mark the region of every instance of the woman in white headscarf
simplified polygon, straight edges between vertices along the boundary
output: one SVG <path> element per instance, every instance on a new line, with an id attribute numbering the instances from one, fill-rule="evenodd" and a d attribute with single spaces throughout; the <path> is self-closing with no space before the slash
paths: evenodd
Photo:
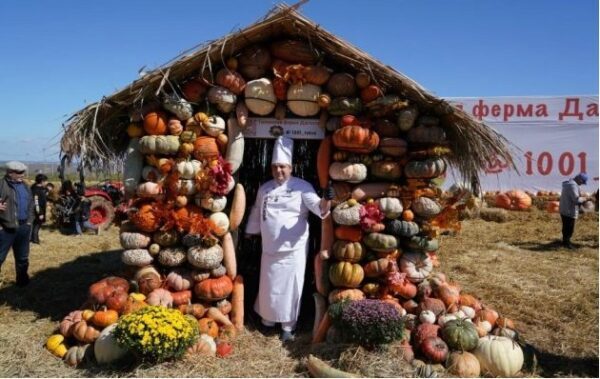
<path id="1" fill-rule="evenodd" d="M 283 330 L 281 337 L 284 342 L 294 338 L 293 332 L 298 318 L 308 251 L 308 240 L 309 232 L 308 217 L 309 211 L 321 218 L 325 218 L 329 214 L 333 192 L 331 188 L 327 190 L 324 199 L 319 198 L 311 184 L 291 175 L 292 165 L 293 140 L 280 136 L 275 142 L 271 166 L 273 179 L 260 186 L 246 226 L 246 234 L 262 234 L 262 250 L 259 291 L 254 307 L 256 312 L 260 315 L 265 326 L 271 327 L 280 322 Z"/>

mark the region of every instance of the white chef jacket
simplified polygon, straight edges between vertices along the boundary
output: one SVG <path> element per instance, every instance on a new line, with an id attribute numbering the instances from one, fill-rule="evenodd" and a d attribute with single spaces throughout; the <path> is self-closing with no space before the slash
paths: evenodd
<path id="1" fill-rule="evenodd" d="M 298 317 L 308 250 L 308 238 L 309 234 L 308 215 L 309 211 L 322 218 L 326 217 L 329 212 L 321 216 L 320 199 L 309 182 L 291 176 L 288 181 L 280 185 L 275 180 L 271 180 L 262 185 L 258 190 L 255 203 L 250 213 L 245 232 L 249 234 L 262 234 L 262 252 L 259 287 L 259 292 L 254 306 L 255 310 L 263 319 L 274 322 L 295 322 Z"/>

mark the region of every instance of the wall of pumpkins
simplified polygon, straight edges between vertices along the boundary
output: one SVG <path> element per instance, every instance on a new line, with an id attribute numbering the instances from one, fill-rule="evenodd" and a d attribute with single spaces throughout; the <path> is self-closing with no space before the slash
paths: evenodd
<path id="1" fill-rule="evenodd" d="M 59 334 L 74 348 L 93 343 L 118 317 L 148 304 L 174 307 L 199 319 L 200 332 L 218 340 L 223 331 L 243 329 L 243 280 L 238 273 L 236 261 L 236 232 L 241 226 L 247 205 L 244 187 L 234 179 L 244 156 L 244 129 L 249 117 L 316 117 L 327 133 L 317 152 L 318 185 L 324 189 L 332 180 L 336 193 L 335 207 L 322 224 L 321 248 L 314 258 L 316 312 L 313 342 L 335 342 L 335 331 L 327 326 L 326 305 L 345 299 L 377 298 L 394 304 L 406 317 L 413 336 L 409 345 L 431 362 L 442 361 L 426 347 L 443 344 L 454 350 L 461 350 L 445 331 L 454 319 L 475 338 L 485 337 L 497 326 L 506 335 L 512 324 L 469 294 L 460 294 L 460 287 L 432 269 L 437 265 L 438 232 L 456 225 L 451 202 L 443 202 L 435 180 L 446 172 L 447 136 L 437 117 L 426 113 L 417 105 L 382 87 L 369 74 L 336 67 L 327 56 L 313 49 L 307 41 L 284 39 L 265 44 L 252 45 L 230 57 L 216 73 L 204 72 L 175 85 L 176 90 L 152 105 L 131 112 L 132 123 L 126 128 L 129 140 L 124 169 L 125 192 L 134 200 L 127 222 L 121 226 L 122 262 L 131 269 L 131 277 L 122 281 L 112 277 L 90 289 L 90 305 L 95 312 L 103 306 L 114 312 L 111 323 L 99 323 L 78 309 L 64 319 Z M 120 288 L 117 300 L 96 295 L 95 288 L 109 285 Z M 96 331 L 80 335 L 74 329 L 81 324 Z M 211 320 L 219 326 L 217 330 L 205 327 Z M 66 348 L 55 355 L 65 357 Z"/>

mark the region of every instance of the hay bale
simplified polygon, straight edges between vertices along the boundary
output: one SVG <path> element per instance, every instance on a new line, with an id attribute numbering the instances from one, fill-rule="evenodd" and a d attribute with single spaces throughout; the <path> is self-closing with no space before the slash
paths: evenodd
<path id="1" fill-rule="evenodd" d="M 480 218 L 485 221 L 491 221 L 501 223 L 507 222 L 509 219 L 509 213 L 505 209 L 497 208 L 481 208 L 479 214 L 480 212 Z"/>

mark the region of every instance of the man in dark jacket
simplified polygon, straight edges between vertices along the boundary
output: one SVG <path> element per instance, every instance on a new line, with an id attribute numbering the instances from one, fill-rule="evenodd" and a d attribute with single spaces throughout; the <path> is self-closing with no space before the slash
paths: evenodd
<path id="1" fill-rule="evenodd" d="M 16 282 L 17 286 L 26 286 L 29 282 L 28 268 L 29 264 L 29 248 L 31 228 L 34 217 L 34 212 L 33 197 L 30 189 L 23 181 L 27 166 L 21 162 L 15 161 L 11 161 L 6 164 L 6 175 L 0 182 L 0 269 L 6 258 L 11 247 L 12 247 L 15 260 Z"/>
<path id="2" fill-rule="evenodd" d="M 47 186 L 48 182 L 48 177 L 42 173 L 35 176 L 35 182 L 32 186 L 31 189 L 33 197 L 34 209 L 35 217 L 33 223 L 31 237 L 31 242 L 38 244 L 40 243 L 39 236 L 39 232 L 42 225 L 46 220 L 46 212 L 48 188 Z"/>
<path id="3" fill-rule="evenodd" d="M 575 247 L 571 242 L 571 238 L 573 234 L 575 225 L 579 212 L 579 207 L 585 200 L 580 193 L 580 186 L 587 184 L 588 176 L 586 173 L 581 173 L 571 179 L 563 182 L 559 205 L 559 211 L 561 216 L 562 228 L 563 246 L 569 249 L 574 249 Z"/>

